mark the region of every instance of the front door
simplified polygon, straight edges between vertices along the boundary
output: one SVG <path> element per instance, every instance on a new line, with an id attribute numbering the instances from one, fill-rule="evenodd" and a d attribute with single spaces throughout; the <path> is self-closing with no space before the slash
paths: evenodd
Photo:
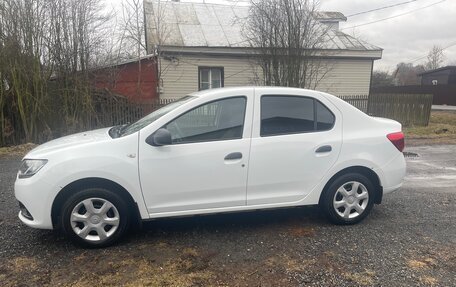
<path id="1" fill-rule="evenodd" d="M 139 157 L 139 169 L 142 188 L 145 200 L 149 213 L 156 213 L 183 212 L 235 206 L 242 206 L 246 204 L 247 165 L 250 151 L 250 128 L 253 106 L 253 97 L 241 96 L 236 96 L 216 99 L 193 108 L 163 126 L 172 134 L 172 145 L 158 147 L 147 144 L 141 134 Z"/>

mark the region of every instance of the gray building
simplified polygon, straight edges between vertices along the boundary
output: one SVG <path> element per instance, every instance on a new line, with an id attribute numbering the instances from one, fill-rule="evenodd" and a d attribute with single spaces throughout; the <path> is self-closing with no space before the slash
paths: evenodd
<path id="1" fill-rule="evenodd" d="M 419 74 L 420 77 L 421 75 L 421 85 L 456 85 L 456 66 L 447 66 L 445 67 L 444 67 L 429 71 Z"/>

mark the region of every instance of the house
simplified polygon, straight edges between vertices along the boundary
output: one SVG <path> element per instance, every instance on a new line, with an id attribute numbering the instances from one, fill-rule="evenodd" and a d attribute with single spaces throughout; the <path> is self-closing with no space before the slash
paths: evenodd
<path id="1" fill-rule="evenodd" d="M 208 88 L 250 85 L 261 85 L 263 82 L 261 69 L 252 58 L 254 52 L 242 32 L 244 23 L 249 14 L 249 7 L 243 6 L 168 1 L 144 0 L 144 6 L 146 33 L 146 44 L 148 54 L 155 54 L 159 55 L 160 98 L 178 98 L 192 92 Z M 324 44 L 324 49 L 315 53 L 332 67 L 315 89 L 329 92 L 339 96 L 348 95 L 367 95 L 369 91 L 372 71 L 374 60 L 380 59 L 382 55 L 382 49 L 346 34 L 339 30 L 339 22 L 347 20 L 341 12 L 319 12 L 317 18 L 321 23 L 329 27 L 329 39 Z"/>
<path id="2" fill-rule="evenodd" d="M 421 84 L 422 86 L 429 85 L 456 85 L 456 66 L 448 66 L 444 67 L 420 73 L 419 76 L 421 76 Z"/>
<path id="3" fill-rule="evenodd" d="M 152 56 L 147 56 L 139 59 L 131 60 L 117 64 L 94 69 L 89 72 L 91 77 L 92 84 L 97 90 L 106 92 L 109 94 L 126 98 L 131 102 L 142 103 L 150 103 L 158 99 L 157 88 L 157 70 L 156 57 Z"/>

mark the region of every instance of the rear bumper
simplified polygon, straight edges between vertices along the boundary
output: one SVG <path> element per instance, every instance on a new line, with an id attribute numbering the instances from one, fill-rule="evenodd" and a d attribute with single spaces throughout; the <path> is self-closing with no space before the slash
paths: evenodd
<path id="1" fill-rule="evenodd" d="M 382 167 L 373 170 L 380 176 L 381 184 L 383 188 L 383 194 L 387 194 L 397 190 L 402 186 L 403 182 L 406 172 L 406 164 L 405 159 L 402 153 L 397 153 L 399 154 Z"/>
<path id="2" fill-rule="evenodd" d="M 401 188 L 403 184 L 404 183 L 401 183 L 396 186 L 389 187 L 387 188 L 383 188 L 383 194 L 387 194 L 395 191 Z"/>

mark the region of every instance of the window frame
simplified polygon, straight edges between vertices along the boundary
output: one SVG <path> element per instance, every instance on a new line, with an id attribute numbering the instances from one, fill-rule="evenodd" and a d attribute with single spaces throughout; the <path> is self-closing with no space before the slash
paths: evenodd
<path id="1" fill-rule="evenodd" d="M 169 124 L 180 117 L 188 113 L 205 105 L 213 103 L 219 101 L 231 99 L 236 98 L 241 98 L 245 99 L 245 103 L 243 119 L 242 130 L 241 136 L 236 138 L 224 139 L 219 139 L 200 141 L 190 141 L 178 143 L 172 143 L 171 146 L 178 145 L 188 144 L 199 143 L 213 142 L 226 141 L 243 139 L 244 137 L 245 122 L 247 113 L 248 100 L 247 96 L 243 95 L 238 95 L 240 96 L 230 96 L 222 98 L 211 100 L 191 108 L 190 109 L 183 112 L 169 121 L 158 129 L 157 130 L 164 128 Z"/>
<path id="2" fill-rule="evenodd" d="M 212 83 L 211 78 L 212 73 L 212 69 L 219 69 L 221 73 L 221 84 L 220 88 L 224 87 L 224 67 L 222 66 L 198 66 L 198 91 L 202 91 L 203 90 L 201 87 L 201 70 L 205 69 L 209 69 L 210 70 L 209 75 L 210 73 L 210 79 L 209 84 L 211 85 Z M 213 89 L 211 86 L 209 89 L 204 89 L 206 90 Z"/>
<path id="3" fill-rule="evenodd" d="M 265 94 L 260 96 L 260 120 L 259 133 L 260 137 L 285 136 L 284 135 L 306 134 L 329 131 L 333 129 L 336 123 L 337 118 L 333 111 L 329 108 L 323 103 L 319 100 L 313 97 L 309 96 L 294 95 L 282 94 Z M 302 98 L 311 99 L 313 103 L 313 109 L 314 113 L 313 114 L 314 128 L 312 131 L 292 132 L 264 135 L 262 133 L 262 123 L 263 105 L 262 101 L 263 97 L 289 97 Z M 319 103 L 329 111 L 333 115 L 334 119 L 331 127 L 327 129 L 323 129 L 319 130 L 317 128 L 317 103 Z"/>

